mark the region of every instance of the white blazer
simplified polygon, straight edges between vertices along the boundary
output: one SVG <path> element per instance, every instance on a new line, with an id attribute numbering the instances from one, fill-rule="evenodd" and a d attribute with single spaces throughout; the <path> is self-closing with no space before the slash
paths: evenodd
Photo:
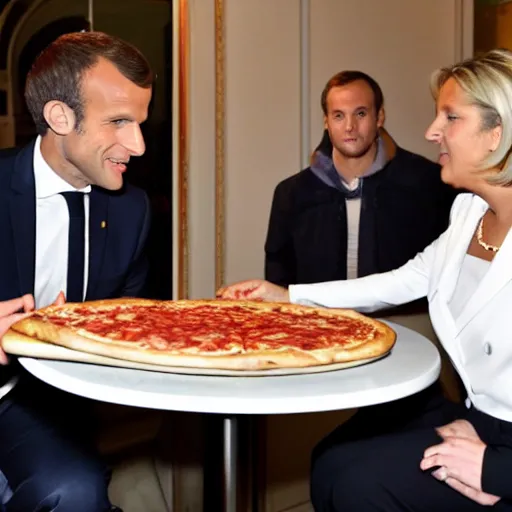
<path id="1" fill-rule="evenodd" d="M 330 307 L 352 308 L 364 312 L 368 312 L 405 303 L 427 295 L 431 320 L 437 335 L 449 355 L 465 386 L 470 400 L 477 409 L 503 420 L 512 422 L 512 228 L 508 233 L 500 250 L 495 257 L 473 295 L 469 297 L 459 316 L 454 320 L 448 305 L 452 297 L 464 258 L 479 221 L 488 208 L 488 204 L 480 198 L 471 194 L 460 194 L 453 204 L 450 225 L 444 233 L 421 253 L 398 269 L 389 272 L 352 280 L 290 286 L 290 301 L 296 303 L 315 304 Z"/>

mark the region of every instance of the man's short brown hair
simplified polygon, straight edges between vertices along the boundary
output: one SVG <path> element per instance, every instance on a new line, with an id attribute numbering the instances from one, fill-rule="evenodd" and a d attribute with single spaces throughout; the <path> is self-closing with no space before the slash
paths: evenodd
<path id="1" fill-rule="evenodd" d="M 377 113 L 379 112 L 383 105 L 384 100 L 382 91 L 378 83 L 371 77 L 364 72 L 347 70 L 338 73 L 331 78 L 327 83 L 321 95 L 321 105 L 324 115 L 327 115 L 327 100 L 328 94 L 332 88 L 344 86 L 359 80 L 366 82 L 373 91 L 375 108 Z"/>
<path id="2" fill-rule="evenodd" d="M 35 60 L 27 77 L 25 89 L 25 97 L 27 105 L 37 129 L 38 134 L 45 135 L 49 127 L 43 115 L 44 105 L 53 100 L 61 101 L 72 109 L 76 118 L 76 127 L 78 130 L 84 116 L 84 105 L 81 85 L 84 73 L 95 65 L 101 57 L 108 60 L 128 79 L 139 87 L 148 88 L 152 86 L 154 79 L 154 75 L 148 62 L 139 50 L 130 44 L 122 40 L 100 32 L 77 32 L 63 35 L 50 44 Z"/>

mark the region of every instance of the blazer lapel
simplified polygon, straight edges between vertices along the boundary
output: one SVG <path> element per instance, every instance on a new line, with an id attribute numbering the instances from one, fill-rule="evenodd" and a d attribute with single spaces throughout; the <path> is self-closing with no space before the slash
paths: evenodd
<path id="1" fill-rule="evenodd" d="M 90 195 L 89 241 L 89 270 L 86 300 L 93 299 L 100 275 L 105 249 L 108 230 L 108 210 L 109 196 L 105 193 L 93 186 Z"/>
<path id="2" fill-rule="evenodd" d="M 17 156 L 11 186 L 13 193 L 10 198 L 10 213 L 20 285 L 20 294 L 34 293 L 35 269 L 36 208 L 35 183 L 33 164 L 34 142 L 22 149 Z"/>
<path id="3" fill-rule="evenodd" d="M 477 201 L 474 199 L 475 202 L 466 214 L 455 220 L 458 224 L 455 231 L 458 235 L 454 242 L 447 247 L 447 262 L 442 271 L 438 283 L 438 289 L 445 302 L 448 303 L 452 297 L 460 272 L 463 260 L 466 254 L 478 222 L 488 206 L 484 201 Z"/>
<path id="4" fill-rule="evenodd" d="M 462 311 L 460 316 L 457 320 L 458 335 L 465 327 L 494 297 L 498 292 L 512 280 L 512 267 L 511 263 L 512 253 L 512 228 L 508 233 L 500 249 L 491 263 L 488 270 L 480 284 Z"/>

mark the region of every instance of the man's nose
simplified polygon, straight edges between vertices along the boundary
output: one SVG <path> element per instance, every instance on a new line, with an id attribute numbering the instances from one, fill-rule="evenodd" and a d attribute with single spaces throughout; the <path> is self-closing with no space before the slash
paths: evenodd
<path id="1" fill-rule="evenodd" d="M 123 135 L 122 145 L 129 151 L 132 156 L 140 156 L 144 154 L 145 150 L 145 144 L 141 129 L 139 125 L 134 123 L 128 127 L 126 131 Z"/>

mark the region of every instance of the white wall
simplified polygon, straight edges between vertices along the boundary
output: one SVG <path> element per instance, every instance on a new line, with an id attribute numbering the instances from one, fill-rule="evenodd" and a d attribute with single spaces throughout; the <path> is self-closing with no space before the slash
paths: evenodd
<path id="1" fill-rule="evenodd" d="M 277 182 L 300 170 L 301 103 L 300 0 L 225 0 L 226 85 L 225 172 L 225 282 L 263 276 L 264 244 L 272 194 Z M 319 140 L 323 128 L 319 98 L 326 81 L 339 70 L 353 68 L 368 72 L 380 82 L 385 95 L 388 128 L 401 146 L 434 158 L 437 152 L 424 141 L 423 134 L 432 118 L 434 106 L 428 88 L 429 76 L 434 69 L 460 59 L 471 30 L 461 33 L 462 20 L 472 23 L 472 0 L 310 0 L 310 137 L 311 150 Z M 212 297 L 215 286 L 215 209 L 214 172 L 215 168 L 214 51 L 214 1 L 190 0 L 190 42 L 191 46 L 190 107 L 191 111 L 189 208 L 190 244 L 189 269 L 191 297 Z"/>
<path id="2" fill-rule="evenodd" d="M 300 169 L 299 137 L 300 133 L 299 84 L 300 47 L 299 42 L 299 3 L 295 0 L 227 0 L 226 5 L 226 181 L 226 249 L 225 274 L 226 282 L 262 275 L 264 258 L 263 245 L 273 189 L 277 182 Z"/>
<path id="3" fill-rule="evenodd" d="M 452 0 L 409 1 L 405 0 L 311 0 L 311 135 L 313 145 L 320 137 L 322 122 L 319 100 L 322 89 L 330 76 L 344 69 L 358 69 L 366 72 L 378 81 L 384 93 L 387 116 L 386 125 L 399 144 L 410 150 L 432 157 L 436 157 L 436 151 L 423 138 L 427 125 L 431 122 L 434 108 L 429 89 L 429 79 L 431 72 L 440 66 L 452 63 L 458 59 L 455 26 L 457 2 Z"/>
<path id="4" fill-rule="evenodd" d="M 190 138 L 189 173 L 189 218 L 189 244 L 190 248 L 189 267 L 189 292 L 191 298 L 204 297 L 213 297 L 215 290 L 215 79 L 215 60 L 214 3 L 201 0 L 189 0 L 190 32 L 190 99 L 189 104 L 191 137 Z"/>

